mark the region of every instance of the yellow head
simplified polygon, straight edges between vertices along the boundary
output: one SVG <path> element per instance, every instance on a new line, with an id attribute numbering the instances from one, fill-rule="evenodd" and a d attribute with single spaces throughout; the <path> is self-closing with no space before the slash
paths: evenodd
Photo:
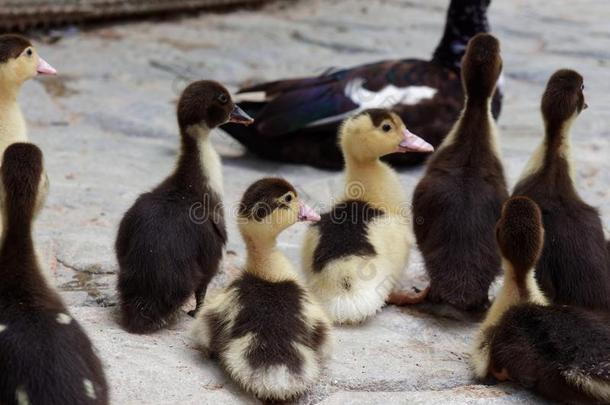
<path id="1" fill-rule="evenodd" d="M 420 152 L 432 152 L 434 147 L 408 130 L 399 116 L 391 111 L 382 109 L 369 109 L 345 120 L 340 128 L 340 144 L 345 157 L 361 161 L 375 159 L 391 153 Z"/>
<path id="2" fill-rule="evenodd" d="M 252 184 L 245 192 L 240 205 L 238 214 L 240 231 L 245 240 L 274 239 L 285 229 L 299 221 L 316 221 L 321 218 L 308 206 L 299 199 L 298 194 L 291 184 L 281 178 L 264 178 Z"/>
<path id="3" fill-rule="evenodd" d="M 0 82 L 17 87 L 21 86 L 24 82 L 40 74 L 52 75 L 56 74 L 56 70 L 43 59 L 38 54 L 35 47 L 31 44 L 29 40 L 21 36 L 12 34 L 0 35 Z"/>

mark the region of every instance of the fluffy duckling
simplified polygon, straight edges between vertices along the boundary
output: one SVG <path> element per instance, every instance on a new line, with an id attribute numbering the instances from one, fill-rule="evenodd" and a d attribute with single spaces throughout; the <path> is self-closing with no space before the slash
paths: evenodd
<path id="1" fill-rule="evenodd" d="M 28 141 L 26 126 L 17 98 L 21 87 L 23 83 L 37 75 L 56 75 L 56 70 L 37 54 L 36 49 L 27 38 L 18 35 L 6 34 L 0 36 L 0 157 L 8 145 L 17 142 L 24 142 Z"/>
<path id="2" fill-rule="evenodd" d="M 513 197 L 504 206 L 502 216 L 497 226 L 497 239 L 504 261 L 504 283 L 501 291 L 489 311 L 477 338 L 472 358 L 476 376 L 481 379 L 491 374 L 498 380 L 512 380 L 549 398 L 564 403 L 610 403 L 610 318 L 609 314 L 568 306 L 547 306 L 547 301 L 537 284 L 534 269 L 543 249 L 544 231 L 541 211 L 533 201 L 525 197 Z"/>
<path id="3" fill-rule="evenodd" d="M 570 146 L 570 128 L 581 111 L 587 107 L 583 93 L 583 77 L 573 70 L 559 70 L 551 76 L 542 98 L 541 108 L 545 126 L 545 136 L 540 146 L 532 156 L 512 195 L 524 195 L 535 201 L 541 207 L 547 238 L 536 271 L 537 281 L 548 298 L 554 303 L 583 306 L 592 309 L 610 310 L 610 271 L 609 254 L 600 217 L 598 211 L 583 201 L 576 190 Z"/>
<path id="4" fill-rule="evenodd" d="M 334 322 L 339 323 L 357 323 L 374 314 L 382 308 L 408 262 L 410 248 L 413 240 L 408 212 L 409 206 L 397 173 L 387 164 L 379 160 L 381 156 L 397 152 L 430 152 L 434 148 L 422 139 L 408 131 L 398 115 L 388 110 L 372 109 L 363 112 L 344 121 L 340 133 L 341 147 L 345 156 L 345 194 L 320 221 L 309 228 L 306 235 L 302 253 L 302 264 L 313 293 L 319 298 Z M 418 302 L 425 294 L 408 297 L 393 297 L 391 301 Z"/>
<path id="5" fill-rule="evenodd" d="M 249 187 L 243 197 L 239 212 L 239 227 L 247 247 L 247 259 L 244 272 L 222 292 L 208 299 L 194 322 L 192 336 L 201 348 L 218 359 L 224 369 L 246 390 L 264 400 L 287 400 L 303 393 L 317 381 L 322 359 L 328 355 L 330 347 L 330 322 L 320 306 L 309 293 L 288 260 L 276 246 L 276 238 L 284 230 L 298 221 L 320 220 L 319 216 L 300 200 L 293 186 L 284 180 L 276 178 L 267 178 L 258 181 Z"/>
<path id="6" fill-rule="evenodd" d="M 77 321 L 73 319 L 57 292 L 51 287 L 39 265 L 32 237 L 32 226 L 36 215 L 41 209 L 47 190 L 47 182 L 43 170 L 43 157 L 41 152 L 34 144 L 14 143 L 6 149 L 0 171 L 0 197 L 4 222 L 0 255 L 0 358 L 0 403 L 9 405 L 38 404 L 60 405 L 65 404 L 108 404 L 108 390 L 102 366 L 88 337 Z"/>
<path id="7" fill-rule="evenodd" d="M 414 229 L 417 242 L 425 261 L 426 269 L 431 281 L 428 298 L 431 302 L 448 304 L 460 310 L 481 311 L 487 307 L 489 286 L 501 270 L 501 260 L 493 237 L 495 224 L 500 215 L 502 203 L 508 198 L 506 182 L 496 143 L 497 129 L 491 113 L 490 103 L 502 68 L 499 41 L 489 34 L 479 34 L 469 41 L 462 67 L 462 79 L 466 96 L 465 106 L 460 118 L 438 150 L 429 161 L 426 172 L 414 191 L 413 202 Z"/>
<path id="8" fill-rule="evenodd" d="M 487 12 L 491 0 L 451 0 L 447 12 L 444 33 L 432 57 L 426 60 L 412 58 L 379 61 L 349 68 L 330 69 L 321 76 L 286 79 L 260 84 L 239 90 L 240 106 L 256 119 L 256 124 L 248 128 L 230 124 L 223 127 L 228 133 L 254 153 L 266 159 L 311 165 L 324 168 L 339 170 L 344 166 L 342 152 L 338 146 L 337 135 L 341 122 L 347 117 L 370 108 L 387 108 L 399 115 L 409 128 L 437 147 L 448 133 L 461 111 L 464 99 L 460 77 L 461 62 L 468 40 L 478 33 L 489 31 Z M 423 153 L 412 154 L 392 153 L 382 158 L 396 165 L 414 165 L 423 162 L 429 154 Z M 500 113 L 502 97 L 497 91 L 493 100 L 493 112 L 496 119 Z"/>
<path id="9" fill-rule="evenodd" d="M 175 171 L 152 191 L 141 195 L 127 212 L 121 222 L 115 246 L 119 267 L 118 288 L 123 325 L 131 333 L 150 333 L 163 327 L 172 321 L 180 308 L 191 295 L 195 292 L 198 309 L 203 301 L 208 284 L 217 271 L 222 257 L 226 236 L 222 198 L 223 187 L 220 157 L 214 149 L 210 137 L 211 130 L 228 121 L 250 124 L 252 120 L 234 104 L 227 90 L 218 83 L 210 81 L 197 81 L 186 87 L 178 103 L 177 114 L 181 138 L 181 150 Z"/>

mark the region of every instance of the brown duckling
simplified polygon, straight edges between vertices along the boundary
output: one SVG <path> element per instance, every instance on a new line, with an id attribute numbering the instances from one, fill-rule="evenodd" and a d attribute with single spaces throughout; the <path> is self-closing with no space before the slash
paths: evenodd
<path id="1" fill-rule="evenodd" d="M 73 317 L 41 269 L 32 238 L 33 221 L 42 207 L 46 196 L 48 183 L 44 174 L 42 152 L 34 144 L 14 143 L 5 150 L 0 173 L 0 196 L 4 225 L 0 253 L 0 356 L 0 403 L 8 405 L 43 404 L 55 405 L 74 404 L 104 405 L 108 403 L 108 389 L 102 365 L 90 340 L 84 330 Z"/>
<path id="2" fill-rule="evenodd" d="M 610 255 L 598 211 L 581 199 L 576 188 L 571 152 L 570 131 L 572 124 L 586 107 L 583 91 L 583 77 L 575 71 L 564 69 L 552 74 L 542 98 L 541 108 L 545 126 L 545 135 L 541 144 L 530 160 L 512 194 L 527 196 L 540 205 L 547 237 L 536 271 L 537 281 L 547 297 L 554 303 L 582 306 L 588 308 L 610 311 Z"/>
<path id="3" fill-rule="evenodd" d="M 181 150 L 175 171 L 153 190 L 141 195 L 126 213 L 121 222 L 115 246 L 119 266 L 118 287 L 123 326 L 129 331 L 135 333 L 150 333 L 164 327 L 173 321 L 181 306 L 195 293 L 198 309 L 203 301 L 208 284 L 217 271 L 220 264 L 226 239 L 226 233 L 222 201 L 223 187 L 221 161 L 211 142 L 210 134 L 213 129 L 228 121 L 248 124 L 253 121 L 234 104 L 226 88 L 214 81 L 196 81 L 185 88 L 177 106 L 177 115 L 181 139 Z"/>
<path id="4" fill-rule="evenodd" d="M 610 315 L 576 307 L 555 305 L 548 306 L 547 300 L 539 288 L 534 273 L 543 249 L 544 232 L 542 215 L 537 205 L 527 197 L 512 197 L 504 206 L 501 218 L 497 226 L 497 241 L 503 256 L 504 282 L 501 290 L 489 311 L 477 337 L 472 357 L 476 378 L 484 379 L 490 374 L 500 381 L 511 380 L 533 390 L 550 399 L 564 403 L 610 403 Z"/>
<path id="5" fill-rule="evenodd" d="M 413 193 L 413 208 L 414 228 L 418 246 L 422 253 L 430 280 L 430 291 L 427 298 L 432 302 L 448 304 L 460 310 L 479 312 L 487 308 L 489 302 L 488 291 L 492 282 L 501 270 L 500 256 L 493 238 L 495 223 L 499 217 L 502 204 L 509 196 L 497 145 L 497 129 L 491 114 L 490 105 L 502 67 L 499 41 L 489 34 L 478 34 L 469 42 L 462 66 L 462 80 L 466 96 L 465 106 L 460 117 L 447 137 L 429 161 L 426 172 Z"/>

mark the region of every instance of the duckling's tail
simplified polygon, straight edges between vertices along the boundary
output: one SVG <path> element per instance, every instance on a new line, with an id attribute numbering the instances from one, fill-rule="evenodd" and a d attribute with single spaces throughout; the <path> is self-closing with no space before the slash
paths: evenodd
<path id="1" fill-rule="evenodd" d="M 387 264 L 373 258 L 353 257 L 346 260 L 340 260 L 327 264 L 321 273 L 310 276 L 310 286 L 313 292 L 320 300 L 333 322 L 350 324 L 362 322 L 382 309 L 389 294 L 398 280 L 391 272 L 386 270 Z"/>
<path id="2" fill-rule="evenodd" d="M 567 382 L 572 386 L 596 399 L 603 401 L 603 403 L 610 403 L 610 361 L 604 363 L 596 364 L 590 367 L 575 367 L 569 368 L 561 373 Z"/>

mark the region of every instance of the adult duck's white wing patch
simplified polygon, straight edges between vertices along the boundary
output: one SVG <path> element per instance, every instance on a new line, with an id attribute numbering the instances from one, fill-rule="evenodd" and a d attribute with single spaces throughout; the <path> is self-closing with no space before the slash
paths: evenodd
<path id="1" fill-rule="evenodd" d="M 354 103 L 359 106 L 356 109 L 334 116 L 321 119 L 310 123 L 308 127 L 321 125 L 342 120 L 347 117 L 367 109 L 376 108 L 391 108 L 398 104 L 409 105 L 415 105 L 423 100 L 432 99 L 438 90 L 428 86 L 417 86 L 397 87 L 393 85 L 387 85 L 379 91 L 373 91 L 369 90 L 364 87 L 365 80 L 361 78 L 356 78 L 348 83 L 345 88 L 344 94 Z"/>
<path id="2" fill-rule="evenodd" d="M 364 88 L 364 79 L 358 78 L 349 82 L 345 89 L 345 95 L 351 99 L 354 103 L 359 105 L 362 110 L 373 108 L 390 108 L 397 104 L 412 105 L 416 104 L 425 99 L 430 99 L 436 94 L 437 90 L 427 86 L 409 86 L 400 88 L 393 85 L 388 85 L 376 92 Z"/>

